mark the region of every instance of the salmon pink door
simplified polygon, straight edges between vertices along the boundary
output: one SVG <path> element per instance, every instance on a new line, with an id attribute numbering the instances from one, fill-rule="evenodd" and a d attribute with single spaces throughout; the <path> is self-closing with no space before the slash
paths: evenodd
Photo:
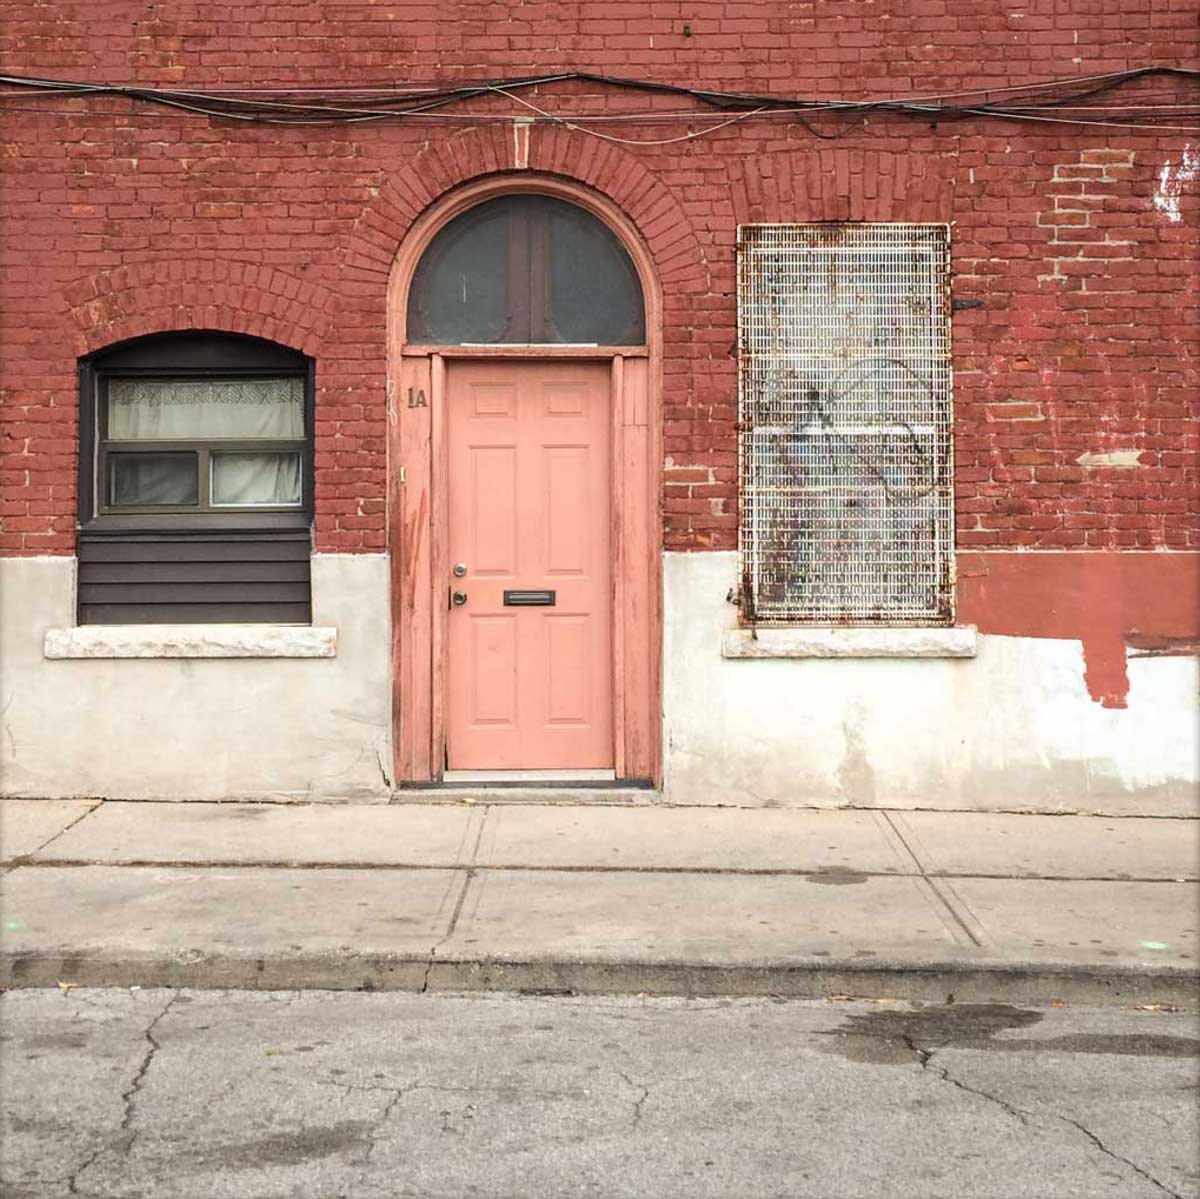
<path id="1" fill-rule="evenodd" d="M 447 367 L 448 541 L 450 573 L 443 592 L 450 607 L 447 622 L 446 760 L 449 770 L 611 769 L 614 765 L 612 627 L 610 364 L 561 360 L 557 362 L 456 362 Z"/>

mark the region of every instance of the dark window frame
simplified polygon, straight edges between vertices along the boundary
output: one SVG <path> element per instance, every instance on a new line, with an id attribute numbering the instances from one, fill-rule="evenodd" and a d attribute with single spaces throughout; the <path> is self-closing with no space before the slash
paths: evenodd
<path id="1" fill-rule="evenodd" d="M 79 624 L 278 623 L 311 624 L 311 556 L 314 503 L 314 430 L 315 362 L 299 351 L 250 335 L 187 330 L 139 338 L 107 348 L 79 360 L 78 563 L 76 618 Z M 219 506 L 200 511 L 196 507 L 104 510 L 97 502 L 103 479 L 103 417 L 106 412 L 106 380 L 113 377 L 186 379 L 292 377 L 303 379 L 304 442 L 300 444 L 302 500 L 300 506 Z M 279 439 L 225 438 L 191 442 L 142 440 L 134 452 L 161 452 L 183 444 L 254 452 L 277 443 Z M 286 449 L 298 444 L 287 438 Z"/>
<path id="2" fill-rule="evenodd" d="M 79 360 L 80 420 L 78 486 L 79 530 L 93 533 L 132 531 L 212 532 L 311 528 L 314 509 L 314 427 L 315 363 L 303 353 L 248 335 L 189 330 L 155 335 L 110 347 Z M 110 378 L 229 379 L 299 377 L 303 380 L 304 439 L 179 439 L 119 443 L 106 438 L 107 382 Z M 208 457 L 213 451 L 299 451 L 301 456 L 301 504 L 282 506 L 206 506 L 199 502 L 208 492 Z M 115 507 L 102 501 L 105 484 L 104 458 L 111 452 L 169 452 L 182 450 L 198 452 L 198 504 L 186 506 Z"/>

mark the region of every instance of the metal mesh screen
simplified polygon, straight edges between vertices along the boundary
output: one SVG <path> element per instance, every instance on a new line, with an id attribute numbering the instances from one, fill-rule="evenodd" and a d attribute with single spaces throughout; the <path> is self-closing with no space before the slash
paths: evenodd
<path id="1" fill-rule="evenodd" d="M 953 619 L 953 535 L 947 226 L 892 224 L 745 225 L 739 229 L 738 277 L 740 452 L 740 604 L 746 621 L 905 624 L 950 623 Z"/>

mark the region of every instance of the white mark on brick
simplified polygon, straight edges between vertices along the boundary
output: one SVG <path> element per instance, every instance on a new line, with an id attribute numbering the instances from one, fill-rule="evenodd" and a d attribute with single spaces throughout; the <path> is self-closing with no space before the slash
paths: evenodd
<path id="1" fill-rule="evenodd" d="M 1186 186 L 1195 180 L 1200 172 L 1200 151 L 1186 146 L 1178 163 L 1165 162 L 1159 173 L 1159 184 L 1153 198 L 1154 207 L 1168 219 L 1173 222 L 1181 222 L 1180 196 Z"/>
<path id="2" fill-rule="evenodd" d="M 514 155 L 513 164 L 516 169 L 528 169 L 530 128 L 532 123 L 531 117 L 519 117 L 513 119 L 513 147 Z"/>
<path id="3" fill-rule="evenodd" d="M 1076 459 L 1076 463 L 1085 469 L 1106 468 L 1128 469 L 1139 467 L 1141 450 L 1133 449 L 1126 449 L 1094 453 L 1086 452 Z"/>
<path id="4" fill-rule="evenodd" d="M 1113 253 L 1114 247 L 1129 247 L 1132 243 L 1115 235 L 1116 227 L 1094 224 L 1092 217 L 1104 211 L 1105 203 L 1115 195 L 1111 186 L 1122 182 L 1134 166 L 1135 151 L 1096 147 L 1079 151 L 1072 159 L 1054 165 L 1044 205 L 1036 218 L 1037 226 L 1049 230 L 1045 261 L 1050 270 L 1037 276 L 1038 283 L 1051 282 L 1079 291 L 1088 291 L 1088 275 L 1103 275 L 1111 262 L 1132 260 L 1129 253 Z"/>

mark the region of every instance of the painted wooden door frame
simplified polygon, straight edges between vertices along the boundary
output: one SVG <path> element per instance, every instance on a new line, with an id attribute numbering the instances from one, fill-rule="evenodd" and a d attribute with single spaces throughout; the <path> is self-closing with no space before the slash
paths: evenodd
<path id="1" fill-rule="evenodd" d="M 613 203 L 587 188 L 565 180 L 522 172 L 473 181 L 447 194 L 416 221 L 402 245 L 390 276 L 388 298 L 388 545 L 390 557 L 392 630 L 391 644 L 394 776 L 399 784 L 437 781 L 443 774 L 445 759 L 446 622 L 449 592 L 446 385 L 447 362 L 455 359 L 536 360 L 583 359 L 610 363 L 612 419 L 612 484 L 614 753 L 617 779 L 660 781 L 661 562 L 660 465 L 661 459 L 661 296 L 650 256 L 634 227 Z M 409 284 L 421 256 L 438 230 L 461 212 L 493 197 L 515 193 L 552 195 L 580 206 L 605 223 L 622 242 L 635 264 L 645 297 L 646 347 L 497 346 L 407 345 L 405 325 Z"/>

